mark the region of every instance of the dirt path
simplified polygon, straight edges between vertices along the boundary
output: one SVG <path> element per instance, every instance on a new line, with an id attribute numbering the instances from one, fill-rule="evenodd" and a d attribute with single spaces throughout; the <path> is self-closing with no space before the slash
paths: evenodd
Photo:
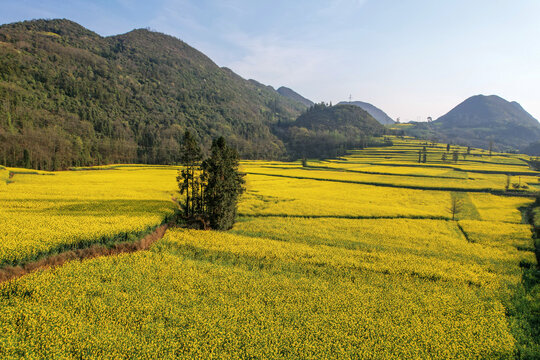
<path id="1" fill-rule="evenodd" d="M 19 266 L 9 266 L 0 269 L 0 283 L 16 279 L 39 269 L 51 268 L 63 265 L 66 261 L 83 260 L 103 256 L 109 256 L 124 253 L 130 253 L 142 250 L 146 250 L 155 242 L 163 237 L 170 224 L 163 224 L 157 228 L 151 233 L 136 242 L 125 242 L 117 243 L 109 247 L 100 244 L 96 244 L 90 247 L 63 252 L 61 253 Z"/>

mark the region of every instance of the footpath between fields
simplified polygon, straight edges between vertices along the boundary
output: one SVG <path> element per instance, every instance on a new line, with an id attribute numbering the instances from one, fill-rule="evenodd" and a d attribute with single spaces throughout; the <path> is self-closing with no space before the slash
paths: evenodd
<path id="1" fill-rule="evenodd" d="M 110 256 L 125 253 L 131 253 L 143 250 L 147 250 L 151 245 L 162 238 L 173 221 L 158 226 L 155 230 L 136 241 L 125 241 L 108 244 L 95 243 L 89 246 L 46 255 L 36 260 L 13 266 L 7 266 L 0 268 L 0 283 L 16 279 L 35 271 L 60 266 L 69 261 L 73 261 L 77 260 L 81 261 L 102 256 Z"/>

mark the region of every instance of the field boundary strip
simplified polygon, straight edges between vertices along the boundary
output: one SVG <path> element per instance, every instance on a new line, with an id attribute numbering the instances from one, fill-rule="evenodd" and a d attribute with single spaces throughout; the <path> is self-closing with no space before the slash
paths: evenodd
<path id="1" fill-rule="evenodd" d="M 428 178 L 447 179 L 454 179 L 463 180 L 463 177 L 443 176 L 432 175 L 410 174 L 391 173 L 383 172 L 369 171 L 346 169 L 332 167 L 307 165 L 307 167 L 299 167 L 296 169 L 311 170 L 309 169 L 324 170 L 342 172 L 360 173 L 374 175 L 383 175 L 394 176 L 411 177 Z M 268 168 L 273 168 L 268 166 L 264 166 Z M 286 169 L 291 169 L 289 168 L 283 168 Z"/>
<path id="2" fill-rule="evenodd" d="M 463 228 L 459 222 L 460 221 L 456 221 L 457 228 L 458 228 L 467 241 L 467 242 L 471 243 L 473 242 L 470 238 L 466 231 Z"/>
<path id="3" fill-rule="evenodd" d="M 238 213 L 238 218 L 294 218 L 317 219 L 343 219 L 356 220 L 399 219 L 422 220 L 433 220 L 450 221 L 448 222 L 464 220 L 466 219 L 454 220 L 447 216 L 413 215 L 387 215 L 389 216 L 381 215 L 382 216 L 374 215 L 314 215 L 284 214 L 258 214 Z M 468 220 L 473 220 L 481 222 L 490 223 L 494 222 L 498 223 L 513 224 L 517 223 L 513 221 L 503 220 L 492 221 L 494 220 L 485 220 L 480 218 L 478 219 L 467 219 Z"/>
<path id="4" fill-rule="evenodd" d="M 10 281 L 21 277 L 37 270 L 58 267 L 69 261 L 73 261 L 77 260 L 81 261 L 102 256 L 110 256 L 125 253 L 132 253 L 137 251 L 146 250 L 154 243 L 163 237 L 171 224 L 166 223 L 159 226 L 152 232 L 148 234 L 139 240 L 134 242 L 122 242 L 116 243 L 111 246 L 107 246 L 102 244 L 95 244 L 89 247 L 82 248 L 63 252 L 21 265 L 17 266 L 7 266 L 0 269 L 0 283 Z"/>
<path id="5" fill-rule="evenodd" d="M 246 171 L 245 174 L 266 176 L 307 180 L 333 182 L 355 184 L 376 186 L 398 188 L 402 188 L 416 190 L 447 191 L 478 193 L 490 193 L 494 195 L 520 197 L 536 197 L 535 193 L 525 192 L 514 192 L 499 190 L 488 188 L 469 189 L 454 187 L 434 187 L 426 186 L 404 185 L 400 185 L 388 183 L 372 182 L 366 181 L 346 180 L 338 179 L 318 178 L 303 176 L 297 176 L 277 174 L 262 173 Z"/>
<path id="6" fill-rule="evenodd" d="M 448 221 L 452 220 L 448 217 L 443 216 L 415 215 L 379 216 L 375 215 L 371 216 L 367 215 L 306 215 L 284 214 L 256 214 L 238 213 L 238 217 L 246 217 L 255 218 L 259 217 L 263 218 L 267 217 L 270 218 L 274 217 L 293 218 L 322 219 L 347 219 L 354 220 L 387 219 L 401 219 L 424 220 L 441 220 Z"/>
<path id="7" fill-rule="evenodd" d="M 496 174 L 518 176 L 540 176 L 540 172 L 532 170 L 528 171 L 513 171 L 493 170 L 465 169 L 458 166 L 460 165 L 446 165 L 442 164 L 426 165 L 410 163 L 410 164 L 387 163 L 381 162 L 369 162 L 347 161 L 336 161 L 336 163 L 366 165 L 377 166 L 400 167 L 406 167 L 431 168 L 452 169 L 456 171 L 478 173 L 491 175 Z M 503 164 L 487 163 L 501 166 L 512 164 Z"/>
<path id="8" fill-rule="evenodd" d="M 106 235 L 93 237 L 80 237 L 77 241 L 69 243 L 61 243 L 46 250 L 37 252 L 26 256 L 13 259 L 5 259 L 0 262 L 0 269 L 10 266 L 14 267 L 23 265 L 27 263 L 35 262 L 45 258 L 51 257 L 62 253 L 98 246 L 110 247 L 119 243 L 132 243 L 136 242 L 143 237 L 155 231 L 158 226 L 162 225 L 168 221 L 168 218 L 158 224 L 150 225 L 143 230 L 137 231 L 138 230 L 116 232 L 112 235 Z"/>

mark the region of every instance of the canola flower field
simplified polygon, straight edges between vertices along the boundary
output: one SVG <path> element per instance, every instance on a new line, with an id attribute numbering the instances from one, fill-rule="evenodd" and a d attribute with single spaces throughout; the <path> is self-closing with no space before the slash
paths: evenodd
<path id="1" fill-rule="evenodd" d="M 113 170 L 85 171 L 68 171 L 53 173 L 48 173 L 18 169 L 8 169 L 14 174 L 7 185 L 4 180 L 4 187 L 0 189 L 0 265 L 8 264 L 15 265 L 60 251 L 94 243 L 106 243 L 121 239 L 133 239 L 161 224 L 166 217 L 172 215 L 174 208 L 170 199 L 176 191 L 175 168 L 121 167 Z"/>
<path id="2" fill-rule="evenodd" d="M 445 146 L 428 147 L 427 164 L 414 162 L 425 143 L 411 139 L 393 139 L 395 146 L 354 151 L 346 158 L 308 162 L 306 169 L 298 162 L 243 161 L 240 169 L 246 173 L 246 191 L 239 205 L 239 219 L 232 230 L 225 232 L 171 229 L 147 251 L 73 262 L 54 269 L 42 270 L 0 285 L 0 358 L 46 358 L 243 359 L 495 359 L 538 358 L 540 351 L 533 328 L 522 313 L 523 304 L 539 301 L 523 287 L 524 270 L 537 266 L 530 225 L 525 222 L 520 210 L 530 205 L 538 173 L 528 167 L 522 154 L 489 154 L 473 148 L 470 155 L 454 164 L 439 161 Z M 81 247 L 95 242 L 112 241 L 120 235 L 136 237 L 163 222 L 174 210 L 170 197 L 176 196 L 176 167 L 121 165 L 42 175 L 19 169 L 0 169 L 0 261 L 4 264 L 24 262 L 57 251 L 61 247 Z M 511 178 L 530 186 L 505 193 L 506 172 L 519 173 Z M 451 200 L 459 199 L 459 210 L 452 221 Z"/>

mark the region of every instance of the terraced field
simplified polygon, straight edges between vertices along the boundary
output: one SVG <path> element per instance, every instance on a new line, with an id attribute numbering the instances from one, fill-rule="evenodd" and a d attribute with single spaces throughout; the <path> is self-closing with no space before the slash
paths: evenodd
<path id="1" fill-rule="evenodd" d="M 446 145 L 427 146 L 427 163 L 416 162 L 425 143 L 410 139 L 393 139 L 396 146 L 355 151 L 345 158 L 310 162 L 306 168 L 299 163 L 244 161 L 241 169 L 246 173 L 247 189 L 239 206 L 240 217 L 231 232 L 172 229 L 147 251 L 93 259 L 37 272 L 0 285 L 0 358 L 239 358 L 478 359 L 536 358 L 540 353 L 534 316 L 527 312 L 540 297 L 525 279 L 536 266 L 535 245 L 520 210 L 530 205 L 538 173 L 529 168 L 521 155 L 495 154 L 474 150 L 456 163 L 440 161 Z M 136 238 L 156 227 L 171 215 L 176 188 L 174 167 L 111 166 L 95 170 L 60 172 L 50 175 L 24 174 L 18 169 L 0 170 L 0 241 L 1 264 L 20 264 L 65 249 Z M 528 175 L 511 175 L 511 182 L 522 182 L 506 191 L 507 173 Z M 453 199 L 460 205 L 452 215 Z"/>
<path id="2" fill-rule="evenodd" d="M 75 171 L 48 173 L 18 169 L 11 169 L 12 177 L 0 194 L 0 265 L 17 265 L 52 254 L 97 243 L 108 243 L 124 239 L 134 239 L 150 231 L 163 222 L 166 217 L 172 215 L 174 208 L 170 198 L 176 191 L 175 168 L 129 167 L 114 167 L 109 170 Z"/>

